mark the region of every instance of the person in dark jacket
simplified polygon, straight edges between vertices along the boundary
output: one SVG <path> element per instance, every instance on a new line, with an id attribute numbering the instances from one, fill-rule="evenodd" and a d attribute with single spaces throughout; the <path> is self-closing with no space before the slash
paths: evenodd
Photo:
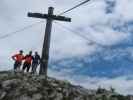
<path id="1" fill-rule="evenodd" d="M 36 72 L 38 65 L 39 67 L 39 65 L 41 61 L 40 54 L 39 56 L 38 52 L 35 52 L 35 55 L 33 56 L 32 67 L 32 72 L 34 75 L 37 71 Z"/>
<path id="2" fill-rule="evenodd" d="M 23 73 L 26 69 L 26 72 L 29 72 L 31 65 L 33 60 L 32 51 L 30 51 L 29 54 L 24 57 L 24 61 L 23 68 L 22 67 Z"/>
<path id="3" fill-rule="evenodd" d="M 23 51 L 21 49 L 18 54 L 13 55 L 12 58 L 15 62 L 14 65 L 14 71 L 20 70 L 20 68 L 22 64 L 22 62 L 24 58 Z"/>

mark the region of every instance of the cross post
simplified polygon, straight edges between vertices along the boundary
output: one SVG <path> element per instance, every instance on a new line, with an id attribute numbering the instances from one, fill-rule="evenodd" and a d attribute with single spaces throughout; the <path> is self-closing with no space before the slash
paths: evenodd
<path id="1" fill-rule="evenodd" d="M 46 78 L 47 76 L 48 64 L 49 60 L 49 56 L 50 42 L 51 36 L 52 24 L 53 20 L 63 21 L 70 22 L 71 22 L 71 18 L 68 18 L 63 16 L 53 15 L 54 9 L 53 7 L 49 7 L 48 10 L 48 14 L 33 13 L 28 13 L 28 17 L 32 17 L 37 18 L 46 19 L 46 27 L 45 31 L 44 40 L 42 51 L 41 61 L 39 74 L 41 75 L 45 75 Z"/>

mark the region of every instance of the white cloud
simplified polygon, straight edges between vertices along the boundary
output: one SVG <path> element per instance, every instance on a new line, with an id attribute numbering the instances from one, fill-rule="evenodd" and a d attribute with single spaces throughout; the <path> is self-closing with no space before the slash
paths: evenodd
<path id="1" fill-rule="evenodd" d="M 117 14 L 121 15 L 121 19 L 127 20 L 125 21 L 133 20 L 133 15 L 132 10 L 133 8 L 132 4 L 133 6 L 133 1 L 131 0 L 117 0 L 116 13 Z"/>
<path id="2" fill-rule="evenodd" d="M 95 43 L 106 45 L 111 45 L 116 44 L 128 38 L 130 34 L 126 34 L 114 31 L 110 25 L 109 21 L 112 22 L 112 21 L 116 22 L 116 18 L 120 18 L 119 14 L 120 10 L 120 9 L 115 13 L 111 15 L 106 15 L 105 12 L 106 4 L 104 0 L 96 0 L 92 2 L 92 1 L 79 8 L 78 8 L 71 12 L 65 15 L 72 17 L 72 23 L 63 23 L 61 24 L 65 24 L 70 27 L 74 30 L 78 30 L 81 34 L 89 38 L 91 42 L 92 41 L 95 41 Z M 10 0 L 12 1 L 3 0 L 1 4 L 2 13 L 6 13 L 5 15 L 9 17 L 9 18 L 4 19 L 0 19 L 4 22 L 0 24 L 1 28 L 1 32 L 4 32 L 7 30 L 6 32 L 9 32 L 13 30 L 17 29 L 26 25 L 28 25 L 34 21 L 40 20 L 38 19 L 29 18 L 25 15 L 30 11 L 35 12 L 42 12 L 46 13 L 47 11 L 48 6 L 49 6 L 53 5 L 58 7 L 55 8 L 55 13 L 58 13 L 78 3 L 80 1 L 73 1 L 73 3 L 69 3 L 72 2 L 72 1 L 44 1 L 40 0 L 38 1 L 34 1 L 30 0 L 28 1 L 22 0 L 24 1 Z M 59 57 L 57 58 L 76 56 L 94 53 L 97 48 L 96 44 L 89 46 L 87 46 L 85 40 L 79 37 L 79 38 L 75 35 L 74 35 L 70 32 L 66 32 L 66 30 L 62 30 L 62 28 L 59 29 L 58 26 L 53 25 L 55 29 L 54 29 L 52 34 L 53 38 L 51 51 L 52 52 L 51 57 L 54 53 L 54 57 Z M 18 45 L 15 43 L 16 39 L 13 38 L 19 37 L 27 39 L 33 34 L 36 32 L 38 34 L 40 33 L 39 29 L 40 31 L 41 29 L 41 36 L 40 35 L 32 35 L 32 40 L 22 41 L 26 43 L 25 44 L 28 42 L 27 46 L 28 45 L 32 44 L 32 41 L 35 41 L 35 37 L 38 42 L 37 37 L 39 39 L 43 39 L 39 37 L 44 37 L 43 36 L 43 33 L 44 29 L 42 28 L 40 29 L 38 25 L 38 29 L 36 30 L 28 30 L 21 33 L 22 35 L 17 35 L 13 37 L 11 37 L 11 45 L 16 48 L 17 47 L 18 49 Z M 8 43 L 4 41 L 4 45 L 8 45 Z M 42 40 L 39 45 L 40 48 L 42 45 Z M 23 45 L 25 43 L 19 42 L 20 45 Z M 124 3 L 119 3 L 119 0 L 118 3 L 122 5 Z M 25 37 L 23 34 L 26 34 Z M 119 6 L 118 4 L 115 6 Z M 128 15 L 124 15 L 122 16 L 126 16 Z M 8 27 L 8 31 L 6 28 Z M 10 21 L 7 20 L 11 19 L 10 20 Z M 128 6 L 128 1 L 127 4 Z M 8 8 L 10 9 L 5 9 Z M 112 23 L 115 24 L 117 23 Z"/>
<path id="3" fill-rule="evenodd" d="M 59 79 L 68 80 L 72 83 L 76 85 L 80 85 L 86 88 L 91 89 L 97 89 L 100 85 L 103 88 L 110 89 L 110 87 L 112 87 L 116 89 L 116 93 L 117 92 L 121 94 L 133 94 L 133 85 L 132 87 L 133 82 L 132 77 L 131 76 L 122 76 L 114 78 L 108 78 L 104 77 L 106 78 L 102 77 L 103 78 L 96 77 L 92 77 L 81 75 L 77 75 L 73 76 L 75 75 L 72 76 L 65 72 L 61 72 L 53 70 L 49 70 L 49 75 L 53 77 L 55 77 Z M 131 79 L 129 79 L 130 77 L 131 77 Z"/>
<path id="4" fill-rule="evenodd" d="M 128 39 L 130 35 L 125 33 L 119 32 L 113 30 L 109 27 L 104 25 L 95 25 L 94 28 L 92 27 L 93 30 L 89 32 L 91 33 L 87 36 L 89 36 L 95 40 L 93 41 L 97 41 L 95 42 L 103 45 L 113 45 L 117 44 L 122 41 Z"/>

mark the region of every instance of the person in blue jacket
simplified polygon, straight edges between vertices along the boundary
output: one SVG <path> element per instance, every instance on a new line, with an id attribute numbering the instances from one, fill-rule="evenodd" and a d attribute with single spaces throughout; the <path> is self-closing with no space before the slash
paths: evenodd
<path id="1" fill-rule="evenodd" d="M 34 75 L 37 71 L 37 68 L 41 62 L 41 59 L 39 54 L 37 53 L 39 52 L 35 52 L 35 55 L 33 55 L 32 68 L 32 72 Z"/>

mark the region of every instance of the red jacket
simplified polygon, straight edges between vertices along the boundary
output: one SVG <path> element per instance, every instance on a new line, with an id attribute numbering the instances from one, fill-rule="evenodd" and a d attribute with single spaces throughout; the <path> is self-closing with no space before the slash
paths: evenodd
<path id="1" fill-rule="evenodd" d="M 13 59 L 18 62 L 22 62 L 22 61 L 24 58 L 25 57 L 21 54 L 16 54 L 12 56 Z"/>
<path id="2" fill-rule="evenodd" d="M 31 64 L 33 59 L 33 56 L 29 55 L 27 55 L 24 57 L 25 63 L 27 63 Z"/>

